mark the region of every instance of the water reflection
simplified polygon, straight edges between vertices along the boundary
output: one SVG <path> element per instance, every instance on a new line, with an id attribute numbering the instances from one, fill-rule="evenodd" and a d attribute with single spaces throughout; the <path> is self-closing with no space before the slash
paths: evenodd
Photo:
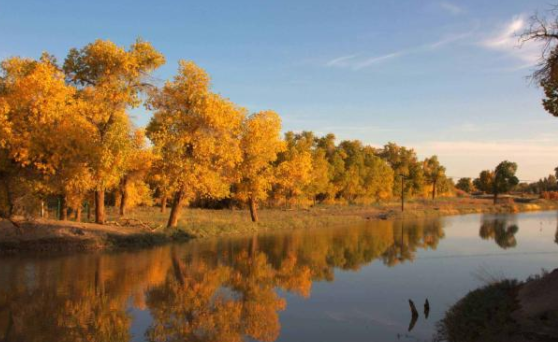
<path id="1" fill-rule="evenodd" d="M 413 301 L 409 299 L 410 300 L 408 300 L 411 312 L 411 319 L 408 328 L 408 332 L 411 332 L 413 329 L 418 319 L 419 315 L 415 305 Z"/>
<path id="2" fill-rule="evenodd" d="M 234 267 L 222 264 L 210 265 L 204 260 L 188 261 L 179 258 L 173 251 L 172 256 L 173 272 L 169 272 L 163 284 L 147 292 L 147 303 L 153 317 L 153 323 L 149 326 L 146 335 L 149 341 L 241 341 L 244 335 L 263 341 L 273 341 L 278 337 L 280 326 L 277 312 L 284 309 L 286 304 L 284 300 L 278 297 L 274 290 L 275 286 L 288 287 L 280 281 L 284 270 L 273 269 L 267 261 L 265 254 L 261 253 L 250 254 L 245 251 L 235 256 L 236 262 Z M 307 279 L 301 279 L 303 283 Z"/>
<path id="3" fill-rule="evenodd" d="M 317 232 L 295 232 L 290 234 L 262 236 L 257 238 L 207 241 L 177 246 L 168 246 L 132 253 L 85 255 L 38 260 L 22 259 L 4 259 L 0 271 L 0 278 L 5 280 L 0 285 L 0 341 L 130 341 L 133 316 L 129 307 L 149 311 L 151 323 L 141 332 L 148 341 L 241 341 L 246 337 L 261 341 L 275 341 L 280 333 L 279 312 L 286 308 L 287 302 L 277 294 L 277 288 L 308 298 L 314 281 L 334 279 L 334 269 L 356 270 L 376 259 L 391 267 L 414 259 L 419 249 L 435 249 L 444 235 L 440 221 L 418 222 L 405 224 L 383 221 L 371 227 L 357 227 L 353 229 L 330 229 Z"/>
<path id="4" fill-rule="evenodd" d="M 410 298 L 408 301 L 411 313 L 411 317 L 407 331 L 411 332 L 415 326 L 419 317 L 419 313 L 414 303 Z M 428 299 L 426 299 L 423 308 L 424 320 L 428 320 L 429 315 L 430 311 L 430 305 Z"/>
<path id="5" fill-rule="evenodd" d="M 19 260 L 3 261 L 1 271 L 1 279 L 8 279 L 0 284 L 0 340 L 5 341 L 129 341 L 132 317 L 126 310 L 126 302 L 131 298 L 136 307 L 144 307 L 142 292 L 151 284 L 157 283 L 162 276 L 161 271 L 165 268 L 163 250 L 152 250 L 139 255 L 125 254 L 117 256 L 80 256 L 69 258 L 60 258 L 48 261 L 35 260 L 29 261 Z"/>
<path id="6" fill-rule="evenodd" d="M 515 236 L 519 230 L 517 223 L 510 223 L 507 216 L 482 215 L 482 223 L 479 232 L 480 237 L 485 240 L 494 239 L 497 245 L 503 249 L 512 248 L 517 246 L 517 241 Z"/>

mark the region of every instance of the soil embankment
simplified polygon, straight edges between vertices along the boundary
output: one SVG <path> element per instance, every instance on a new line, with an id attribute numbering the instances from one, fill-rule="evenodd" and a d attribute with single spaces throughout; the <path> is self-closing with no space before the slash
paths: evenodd
<path id="1" fill-rule="evenodd" d="M 72 252 L 131 247 L 147 247 L 172 240 L 167 235 L 150 231 L 148 228 L 138 227 L 127 227 L 67 221 L 41 220 L 19 221 L 17 227 L 9 221 L 0 219 L 0 253 L 31 252 Z"/>

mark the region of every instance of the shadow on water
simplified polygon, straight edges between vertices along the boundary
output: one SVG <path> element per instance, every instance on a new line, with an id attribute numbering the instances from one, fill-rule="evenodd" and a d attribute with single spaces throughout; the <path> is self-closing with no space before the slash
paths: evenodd
<path id="1" fill-rule="evenodd" d="M 277 235 L 266 235 L 250 238 L 209 240 L 173 246 L 164 246 L 145 251 L 110 254 L 95 254 L 39 259 L 13 258 L 1 260 L 0 282 L 0 341 L 131 341 L 134 316 L 130 309 L 148 310 L 151 320 L 140 332 L 147 341 L 241 341 L 246 337 L 261 341 L 274 341 L 280 334 L 279 312 L 286 308 L 286 300 L 278 295 L 277 288 L 303 297 L 310 297 L 313 281 L 334 281 L 334 269 L 356 270 L 376 260 L 390 267 L 415 259 L 417 251 L 423 249 L 435 249 L 444 235 L 441 223 L 436 221 L 402 223 L 383 221 L 367 226 L 344 229 L 323 229 L 319 231 L 303 231 Z"/>
<path id="2" fill-rule="evenodd" d="M 479 232 L 480 237 L 485 240 L 493 239 L 500 248 L 505 249 L 517 247 L 517 241 L 515 236 L 519 230 L 518 224 L 511 222 L 510 224 L 508 216 L 500 215 L 483 215 L 482 222 Z"/>

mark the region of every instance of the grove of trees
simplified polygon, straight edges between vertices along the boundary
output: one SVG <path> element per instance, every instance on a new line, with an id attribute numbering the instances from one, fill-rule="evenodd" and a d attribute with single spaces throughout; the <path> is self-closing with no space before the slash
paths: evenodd
<path id="1" fill-rule="evenodd" d="M 480 172 L 479 177 L 474 179 L 472 182 L 470 178 L 462 178 L 458 180 L 456 187 L 457 188 L 468 193 L 471 193 L 477 191 L 484 193 L 492 194 L 494 203 L 495 205 L 500 194 L 506 193 L 516 188 L 519 184 L 519 180 L 515 175 L 517 168 L 517 164 L 506 160 L 498 164 L 494 170 L 484 170 Z"/>
<path id="2" fill-rule="evenodd" d="M 59 203 L 59 219 L 66 220 L 71 212 L 76 220 L 82 220 L 82 209 L 94 208 L 94 222 L 105 223 L 107 204 L 117 206 L 122 216 L 133 206 L 159 204 L 163 212 L 171 201 L 168 227 L 177 227 L 181 207 L 194 203 L 211 203 L 215 206 L 248 206 L 253 221 L 258 221 L 257 206 L 306 206 L 318 203 L 371 203 L 401 196 L 422 197 L 453 194 L 454 185 L 435 155 L 420 161 L 414 150 L 391 143 L 379 149 L 355 140 L 337 141 L 333 134 L 318 136 L 311 132 L 287 132 L 281 137 L 281 117 L 270 109 L 249 115 L 247 110 L 212 90 L 209 75 L 193 62 L 180 61 L 176 76 L 158 87 L 151 74 L 165 62 L 165 57 L 149 43 L 139 39 L 126 49 L 106 40 L 98 40 L 78 49 L 71 49 L 62 64 L 46 52 L 38 59 L 11 57 L 1 62 L 0 92 L 0 217 L 11 219 L 16 215 L 45 215 L 48 204 Z M 154 114 L 146 128 L 135 127 L 130 116 L 130 109 L 143 105 Z"/>

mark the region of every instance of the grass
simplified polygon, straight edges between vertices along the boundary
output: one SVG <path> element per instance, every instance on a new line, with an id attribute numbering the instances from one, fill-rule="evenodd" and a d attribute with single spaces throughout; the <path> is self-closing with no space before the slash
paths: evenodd
<path id="1" fill-rule="evenodd" d="M 405 212 L 401 213 L 399 202 L 391 202 L 368 205 L 318 205 L 310 208 L 286 209 L 259 209 L 259 223 L 251 222 L 248 210 L 216 210 L 183 208 L 178 228 L 180 232 L 192 237 L 211 237 L 235 234 L 249 234 L 260 232 L 334 226 L 360 223 L 366 220 L 381 219 L 397 219 L 402 217 L 416 219 L 430 218 L 434 217 L 478 213 L 497 213 L 529 211 L 558 209 L 558 202 L 534 199 L 519 202 L 504 198 L 501 204 L 493 205 L 491 199 L 461 198 L 441 198 L 436 200 L 424 199 L 412 200 L 405 204 Z M 155 231 L 172 234 L 177 231 L 164 229 L 170 212 L 160 213 L 160 208 L 154 207 L 140 207 L 129 211 L 126 218 L 146 223 L 155 228 Z M 109 219 L 118 223 L 120 219 L 114 210 L 109 210 Z"/>
<path id="2" fill-rule="evenodd" d="M 362 222 L 363 217 L 352 211 L 333 207 L 328 209 L 322 208 L 288 210 L 272 209 L 259 211 L 259 222 L 253 223 L 247 210 L 213 210 L 184 208 L 179 223 L 178 230 L 192 237 L 211 237 L 235 234 L 249 234 L 259 232 L 329 226 Z M 144 207 L 135 209 L 126 217 L 155 225 L 160 230 L 171 233 L 175 230 L 168 230 L 164 228 L 168 219 L 169 212 L 161 213 L 159 208 Z M 110 220 L 118 220 L 117 215 L 109 214 Z"/>
<path id="3" fill-rule="evenodd" d="M 98 225 L 86 222 L 61 221 L 44 219 L 30 220 L 22 220 L 24 234 L 20 234 L 8 221 L 0 221 L 0 252 L 38 251 L 73 251 L 103 249 L 142 248 L 172 241 L 199 238 L 288 230 L 359 224 L 367 220 L 408 218 L 421 220 L 443 216 L 476 213 L 498 213 L 558 209 L 558 201 L 553 201 L 534 199 L 524 199 L 517 201 L 506 199 L 498 205 L 493 205 L 491 200 L 474 198 L 440 198 L 435 200 L 419 199 L 409 201 L 405 206 L 405 212 L 401 213 L 399 202 L 391 202 L 368 205 L 319 205 L 308 208 L 284 209 L 259 209 L 260 222 L 256 223 L 251 222 L 248 210 L 216 210 L 184 208 L 179 223 L 178 229 L 165 229 L 169 211 L 161 213 L 159 207 L 140 207 L 131 209 L 125 217 L 119 217 L 115 208 L 107 208 L 108 220 L 107 225 Z"/>

